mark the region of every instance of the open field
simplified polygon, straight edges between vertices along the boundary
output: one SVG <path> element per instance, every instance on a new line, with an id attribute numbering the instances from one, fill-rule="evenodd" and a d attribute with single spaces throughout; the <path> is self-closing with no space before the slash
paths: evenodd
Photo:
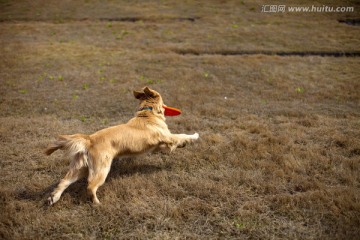
<path id="1" fill-rule="evenodd" d="M 349 13 L 261 13 L 262 1 L 105 1 L 12 1 L 0 0 L 0 239 L 360 239 L 360 26 L 338 22 L 349 18 L 359 23 L 359 1 L 336 1 L 333 6 L 353 6 L 356 11 Z M 183 115 L 166 119 L 172 133 L 200 133 L 200 140 L 170 154 L 154 154 L 134 159 L 115 160 L 107 181 L 97 192 L 102 205 L 93 207 L 86 194 L 86 181 L 82 180 L 70 186 L 58 203 L 51 207 L 44 206 L 45 200 L 67 170 L 69 162 L 60 152 L 46 158 L 42 151 L 58 134 L 89 133 L 124 122 L 134 116 L 138 104 L 131 91 L 148 86 L 160 92 L 167 105 L 182 109 Z M 325 1 L 302 1 L 301 6 L 328 5 Z M 300 6 L 296 1 L 287 1 L 287 5 Z"/>

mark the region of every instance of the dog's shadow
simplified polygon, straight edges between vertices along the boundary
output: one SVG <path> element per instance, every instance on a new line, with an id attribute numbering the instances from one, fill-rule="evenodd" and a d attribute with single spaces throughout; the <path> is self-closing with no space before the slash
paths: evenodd
<path id="1" fill-rule="evenodd" d="M 105 183 L 111 181 L 120 177 L 127 177 L 136 174 L 152 174 L 159 171 L 163 171 L 164 167 L 150 164 L 140 164 L 136 162 L 132 159 L 125 159 L 121 160 L 114 160 L 112 166 Z M 21 189 L 15 192 L 16 199 L 23 200 L 33 201 L 38 202 L 45 207 L 47 198 L 56 187 L 60 180 L 58 180 L 46 188 L 40 191 L 34 191 L 27 189 Z M 74 204 L 80 204 L 89 201 L 87 193 L 87 180 L 84 178 L 72 184 L 65 190 L 63 194 L 69 194 Z"/>
<path id="2" fill-rule="evenodd" d="M 116 160 L 113 161 L 111 169 L 109 173 L 106 181 L 110 181 L 115 178 L 121 177 L 130 176 L 134 174 L 139 174 L 148 175 L 160 171 L 164 169 L 164 166 L 159 165 L 145 164 L 141 164 L 135 160 L 131 158 L 128 159 Z"/>

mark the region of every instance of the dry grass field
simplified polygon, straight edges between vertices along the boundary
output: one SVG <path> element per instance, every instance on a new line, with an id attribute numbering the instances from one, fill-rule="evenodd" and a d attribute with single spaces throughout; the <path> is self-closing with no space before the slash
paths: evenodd
<path id="1" fill-rule="evenodd" d="M 0 239 L 360 239 L 360 52 L 359 1 L 286 1 L 287 6 L 353 6 L 355 10 L 349 13 L 265 13 L 260 10 L 269 1 L 191 1 L 160 0 L 156 1 L 109 1 L 92 0 L 70 1 L 14 1 L 0 0 Z M 124 122 L 134 116 L 138 103 L 131 91 L 146 86 L 161 92 L 167 105 L 182 109 L 183 115 L 166 119 L 173 133 L 200 133 L 200 140 L 170 154 L 154 154 L 132 159 L 115 160 L 106 182 L 98 191 L 101 206 L 93 206 L 86 195 L 86 179 L 71 185 L 53 207 L 44 206 L 45 200 L 67 170 L 69 162 L 60 152 L 47 157 L 42 152 L 58 134 L 89 133 Z M 350 19 L 353 25 L 342 22 Z"/>

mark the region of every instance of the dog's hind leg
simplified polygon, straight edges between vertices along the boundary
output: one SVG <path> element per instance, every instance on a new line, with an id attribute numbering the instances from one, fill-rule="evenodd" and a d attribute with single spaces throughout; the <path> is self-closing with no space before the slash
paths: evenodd
<path id="1" fill-rule="evenodd" d="M 114 156 L 110 153 L 103 152 L 92 149 L 91 153 L 91 157 L 88 162 L 89 166 L 88 185 L 87 190 L 94 204 L 99 204 L 100 202 L 96 194 L 98 188 L 102 185 L 103 185 L 110 170 L 113 157 Z"/>
<path id="2" fill-rule="evenodd" d="M 102 185 L 103 185 L 110 170 L 110 168 L 111 164 L 108 166 L 104 166 L 104 167 L 93 172 L 89 172 L 88 183 L 88 188 L 87 186 L 88 192 L 88 193 L 91 197 L 94 204 L 100 204 L 100 202 L 96 194 L 98 188 Z"/>
<path id="3" fill-rule="evenodd" d="M 60 198 L 63 192 L 69 185 L 86 176 L 87 174 L 87 168 L 85 167 L 83 167 L 78 169 L 74 168 L 71 168 L 67 173 L 63 179 L 62 178 L 58 185 L 47 200 L 48 205 L 52 205 L 57 202 Z"/>

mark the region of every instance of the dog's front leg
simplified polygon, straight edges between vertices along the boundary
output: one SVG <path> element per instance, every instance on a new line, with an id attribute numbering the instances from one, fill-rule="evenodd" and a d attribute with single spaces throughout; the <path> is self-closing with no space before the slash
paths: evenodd
<path id="1" fill-rule="evenodd" d="M 171 151 L 179 147 L 179 148 L 183 147 L 188 143 L 199 138 L 199 134 L 197 133 L 191 135 L 183 134 L 171 134 L 167 140 L 168 141 L 165 141 L 166 144 L 170 150 Z"/>

